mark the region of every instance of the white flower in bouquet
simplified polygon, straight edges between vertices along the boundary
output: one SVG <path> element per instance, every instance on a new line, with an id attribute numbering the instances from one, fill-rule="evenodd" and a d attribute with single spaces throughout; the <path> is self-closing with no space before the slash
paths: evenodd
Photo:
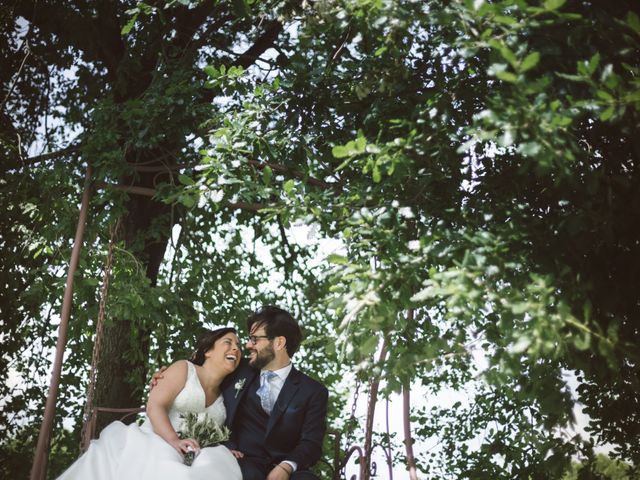
<path id="1" fill-rule="evenodd" d="M 203 417 L 195 413 L 187 413 L 180 416 L 184 419 L 178 433 L 181 439 L 191 438 L 196 440 L 202 449 L 203 448 L 217 445 L 228 440 L 230 436 L 230 431 L 225 425 L 220 425 L 206 414 Z M 184 458 L 185 465 L 191 465 L 195 458 L 197 452 L 188 452 Z"/>

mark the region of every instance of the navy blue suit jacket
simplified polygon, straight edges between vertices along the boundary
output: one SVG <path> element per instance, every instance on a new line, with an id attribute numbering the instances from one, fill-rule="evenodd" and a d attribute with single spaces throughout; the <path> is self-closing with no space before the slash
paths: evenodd
<path id="1" fill-rule="evenodd" d="M 326 417 L 328 394 L 326 387 L 293 367 L 284 384 L 271 413 L 263 441 L 265 448 L 275 463 L 286 460 L 295 461 L 300 470 L 307 469 L 320 459 L 322 452 L 322 445 L 326 427 Z M 232 431 L 231 439 L 226 446 L 235 450 L 235 444 L 233 430 L 239 405 L 244 399 L 249 385 L 260 372 L 248 364 L 248 360 L 243 358 L 237 370 L 225 379 L 222 388 L 227 415 L 226 423 Z"/>

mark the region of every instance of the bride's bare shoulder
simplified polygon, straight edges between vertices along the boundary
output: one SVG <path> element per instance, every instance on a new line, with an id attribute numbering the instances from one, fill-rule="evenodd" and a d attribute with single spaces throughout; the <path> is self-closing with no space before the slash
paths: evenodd
<path id="1" fill-rule="evenodd" d="M 170 365 L 164 373 L 174 376 L 186 376 L 188 372 L 188 366 L 189 360 L 178 360 Z"/>
<path id="2" fill-rule="evenodd" d="M 181 360 L 172 364 L 162 373 L 162 377 L 158 380 L 157 384 L 150 392 L 148 405 L 159 404 L 170 404 L 178 393 L 184 386 L 187 379 L 188 371 L 187 360 Z"/>
<path id="3" fill-rule="evenodd" d="M 164 380 L 168 383 L 175 384 L 180 386 L 184 385 L 184 381 L 185 382 L 188 375 L 188 360 L 179 360 L 170 365 L 162 374 Z"/>

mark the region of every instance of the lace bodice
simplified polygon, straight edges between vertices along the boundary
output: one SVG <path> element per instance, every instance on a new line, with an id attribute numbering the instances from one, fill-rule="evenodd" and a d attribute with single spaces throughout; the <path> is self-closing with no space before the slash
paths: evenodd
<path id="1" fill-rule="evenodd" d="M 220 425 L 224 424 L 226 417 L 226 411 L 222 395 L 221 395 L 210 405 L 206 408 L 206 396 L 199 379 L 195 367 L 191 362 L 187 361 L 187 378 L 184 387 L 177 396 L 168 414 L 170 422 L 176 431 L 180 430 L 181 425 L 183 421 L 181 415 L 187 413 L 196 413 L 201 417 L 207 416 L 215 421 Z M 144 425 L 151 427 L 149 419 L 147 419 Z"/>

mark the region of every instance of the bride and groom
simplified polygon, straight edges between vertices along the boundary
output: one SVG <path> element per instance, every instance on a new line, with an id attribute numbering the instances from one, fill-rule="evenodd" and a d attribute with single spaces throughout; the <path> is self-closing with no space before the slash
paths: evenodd
<path id="1" fill-rule="evenodd" d="M 277 307 L 265 306 L 250 316 L 247 322 L 249 337 L 246 347 L 250 357 L 242 359 L 240 344 L 234 328 L 224 328 L 208 332 L 199 341 L 191 361 L 178 361 L 162 373 L 156 373 L 147 405 L 147 419 L 142 426 L 113 423 L 104 429 L 99 438 L 58 480 L 92 479 L 107 480 L 149 479 L 160 480 L 318 480 L 308 469 L 320 459 L 325 428 L 328 391 L 324 386 L 296 369 L 291 363 L 291 357 L 296 353 L 302 338 L 300 327 L 289 313 Z M 196 412 L 232 429 L 230 439 L 223 445 L 201 449 L 195 439 L 178 437 L 184 415 Z M 183 465 L 183 454 L 192 449 L 200 452 L 191 466 Z"/>

